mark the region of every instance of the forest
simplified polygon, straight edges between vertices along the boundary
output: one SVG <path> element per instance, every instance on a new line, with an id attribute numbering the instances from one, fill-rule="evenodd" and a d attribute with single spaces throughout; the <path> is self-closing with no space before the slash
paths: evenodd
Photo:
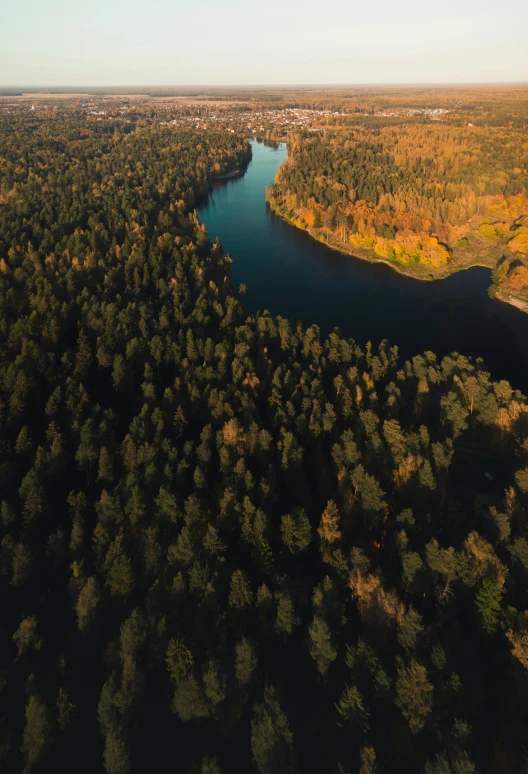
<path id="1" fill-rule="evenodd" d="M 334 128 L 319 132 L 301 132 L 291 137 L 289 158 L 280 169 L 268 193 L 268 200 L 272 208 L 300 228 L 307 229 L 315 237 L 345 252 L 375 260 L 383 260 L 403 272 L 421 279 L 436 279 L 472 265 L 487 265 L 494 270 L 493 294 L 505 298 L 509 292 L 523 302 L 528 302 L 528 151 L 525 128 L 505 119 L 496 126 L 449 123 L 400 118 L 396 125 L 368 125 Z"/>
<path id="2" fill-rule="evenodd" d="M 429 350 L 403 362 L 391 341 L 361 346 L 336 330 L 323 339 L 317 326 L 244 311 L 246 288 L 230 281 L 231 258 L 207 234 L 193 210 L 213 179 L 247 164 L 250 145 L 241 135 L 110 121 L 89 123 L 63 110 L 44 117 L 22 114 L 0 116 L 0 580 L 3 602 L 0 636 L 0 760 L 4 771 L 215 774 L 376 773 L 462 774 L 527 771 L 528 696 L 528 405 L 525 396 L 506 381 L 493 381 L 484 362 L 453 353 L 440 360 Z M 434 256 L 480 204 L 507 208 L 500 222 L 519 224 L 512 208 L 524 206 L 526 178 L 516 170 L 516 149 L 452 136 L 446 127 L 446 170 L 455 178 L 432 196 L 431 141 L 426 132 L 405 180 L 399 173 L 417 136 L 356 133 L 340 145 L 332 135 L 292 139 L 292 159 L 272 191 L 335 231 L 362 238 L 373 228 L 391 245 L 404 229 L 425 234 L 421 251 Z M 478 154 L 500 153 L 505 176 L 484 181 Z M 400 203 L 414 187 L 417 225 Z M 376 175 L 363 173 L 376 157 Z"/>

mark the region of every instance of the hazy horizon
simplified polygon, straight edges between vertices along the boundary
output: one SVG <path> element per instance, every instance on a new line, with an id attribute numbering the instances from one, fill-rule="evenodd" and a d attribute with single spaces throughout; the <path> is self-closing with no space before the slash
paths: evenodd
<path id="1" fill-rule="evenodd" d="M 0 83 L 16 89 L 34 84 L 47 88 L 115 88 L 176 87 L 230 86 L 419 85 L 520 83 L 528 81 L 528 55 L 525 40 L 528 27 L 528 5 L 520 0 L 510 0 L 498 10 L 493 0 L 469 0 L 462 5 L 456 0 L 446 0 L 442 6 L 417 0 L 403 0 L 398 4 L 383 0 L 369 7 L 354 1 L 345 5 L 339 0 L 328 0 L 323 9 L 315 0 L 270 1 L 264 6 L 240 0 L 204 0 L 198 5 L 156 0 L 147 5 L 143 0 L 95 0 L 74 5 L 63 0 L 21 0 L 4 11 L 5 30 L 0 59 Z"/>
<path id="2" fill-rule="evenodd" d="M 117 90 L 122 91 L 126 89 L 139 93 L 140 89 L 196 90 L 219 89 L 251 89 L 266 90 L 273 88 L 285 90 L 306 89 L 344 89 L 367 88 L 400 88 L 427 87 L 440 88 L 494 86 L 521 86 L 528 85 L 528 79 L 515 81 L 477 81 L 395 82 L 371 82 L 355 83 L 351 82 L 293 83 L 210 83 L 196 84 L 182 83 L 162 84 L 158 83 L 112 84 L 96 85 L 89 83 L 73 85 L 66 83 L 60 83 L 48 85 L 35 83 L 16 84 L 10 83 L 0 83 L 0 88 L 17 90 L 21 91 L 28 90 L 34 91 L 39 89 L 48 90 L 103 90 L 108 91 Z"/>

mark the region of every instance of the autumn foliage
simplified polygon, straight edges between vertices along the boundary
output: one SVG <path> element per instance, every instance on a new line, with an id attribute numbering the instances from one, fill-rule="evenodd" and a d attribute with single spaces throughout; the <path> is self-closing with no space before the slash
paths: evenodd
<path id="1" fill-rule="evenodd" d="M 376 128 L 354 127 L 314 134 L 298 134 L 291 139 L 289 159 L 280 169 L 267 197 L 271 206 L 301 228 L 308 228 L 325 239 L 403 266 L 415 264 L 439 268 L 451 263 L 454 250 L 467 247 L 467 237 L 476 232 L 495 244 L 500 241 L 512 251 L 525 255 L 528 251 L 528 231 L 521 221 L 528 213 L 526 160 L 528 145 L 521 131 L 513 126 L 475 127 L 417 123 Z"/>

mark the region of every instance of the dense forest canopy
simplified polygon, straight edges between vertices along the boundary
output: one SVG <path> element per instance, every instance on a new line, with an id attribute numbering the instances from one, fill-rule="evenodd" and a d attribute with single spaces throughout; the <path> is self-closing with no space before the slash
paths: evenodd
<path id="1" fill-rule="evenodd" d="M 4 603 L 0 637 L 2 702 L 0 752 L 7 771 L 181 771 L 189 774 L 319 772 L 338 774 L 409 771 L 430 774 L 522 771 L 526 768 L 528 636 L 528 409 L 525 397 L 506 381 L 492 382 L 484 364 L 455 353 L 441 361 L 430 351 L 402 363 L 390 342 L 362 348 L 336 331 L 321 341 L 319 330 L 264 313 L 251 318 L 244 310 L 244 288 L 235 291 L 229 280 L 230 259 L 210 240 L 192 210 L 211 179 L 247 163 L 250 145 L 239 135 L 107 122 L 88 124 L 67 116 L 3 116 L 0 120 L 0 530 L 0 572 Z M 372 182 L 342 163 L 330 136 L 294 148 L 291 185 L 333 197 L 326 179 L 346 174 L 353 207 Z M 400 174 L 389 159 L 411 145 L 403 136 L 385 151 L 371 199 L 376 217 L 382 196 L 392 197 L 382 215 L 390 215 L 399 190 L 377 191 Z M 428 143 L 410 166 L 413 179 L 424 178 L 417 204 L 436 212 L 427 182 Z M 455 164 L 460 176 L 451 192 L 452 206 L 474 183 L 464 159 L 478 151 L 468 141 Z M 370 158 L 373 143 L 358 130 L 356 141 L 342 146 L 343 158 Z M 522 195 L 522 191 L 484 190 L 481 196 Z M 296 171 L 296 155 L 306 159 L 307 176 Z M 320 184 L 309 171 L 319 163 Z"/>

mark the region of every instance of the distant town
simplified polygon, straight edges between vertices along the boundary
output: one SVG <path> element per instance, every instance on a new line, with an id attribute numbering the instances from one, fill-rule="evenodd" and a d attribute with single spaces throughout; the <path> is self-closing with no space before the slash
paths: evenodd
<path id="1" fill-rule="evenodd" d="M 33 112 L 43 116 L 67 110 L 76 112 L 79 118 L 89 121 L 109 121 L 132 124 L 144 119 L 150 124 L 209 130 L 214 129 L 271 139 L 286 139 L 292 132 L 301 130 L 316 131 L 370 121 L 400 121 L 409 119 L 439 121 L 445 119 L 450 110 L 439 107 L 418 107 L 396 106 L 390 109 L 382 105 L 358 104 L 341 100 L 335 104 L 327 105 L 316 98 L 300 95 L 295 99 L 285 100 L 283 96 L 267 103 L 254 96 L 250 98 L 217 99 L 206 95 L 189 98 L 173 96 L 131 95 L 99 95 L 56 93 L 50 94 L 4 94 L 0 98 L 0 115 L 22 112 Z"/>

